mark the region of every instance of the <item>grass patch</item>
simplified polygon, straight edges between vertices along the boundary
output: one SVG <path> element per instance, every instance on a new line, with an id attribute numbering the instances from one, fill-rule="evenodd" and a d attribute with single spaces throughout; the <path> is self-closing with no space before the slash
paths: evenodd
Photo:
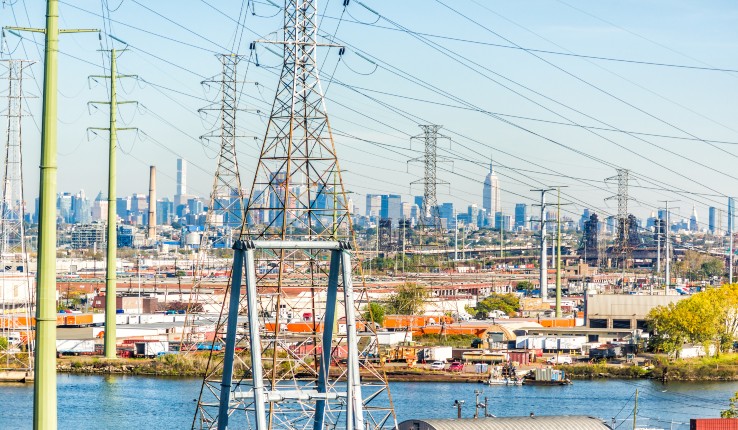
<path id="1" fill-rule="evenodd" d="M 470 348 L 472 343 L 476 339 L 480 339 L 474 335 L 457 334 L 451 335 L 429 334 L 425 334 L 414 338 L 414 340 L 423 345 L 428 346 L 450 346 L 460 348 Z"/>

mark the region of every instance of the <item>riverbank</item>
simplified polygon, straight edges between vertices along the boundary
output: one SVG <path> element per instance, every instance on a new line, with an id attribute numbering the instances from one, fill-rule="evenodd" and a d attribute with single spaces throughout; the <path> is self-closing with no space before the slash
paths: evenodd
<path id="1" fill-rule="evenodd" d="M 738 354 L 729 354 L 716 358 L 668 361 L 666 357 L 654 356 L 645 366 L 626 363 L 607 363 L 603 362 L 560 366 L 570 379 L 654 379 L 664 381 L 738 381 Z M 90 374 L 118 374 L 193 377 L 202 378 L 206 370 L 208 356 L 197 354 L 185 356 L 169 354 L 153 359 L 119 359 L 109 360 L 99 357 L 63 357 L 58 360 L 57 371 L 61 373 Z M 452 382 L 471 383 L 484 382 L 487 378 L 486 374 L 434 371 L 419 367 L 410 368 L 397 365 L 387 365 L 382 369 L 388 380 L 395 382 Z M 370 380 L 373 375 L 362 371 L 362 378 Z M 243 369 L 236 367 L 236 374 L 242 373 Z M 530 368 L 539 366 L 535 364 Z"/>
<path id="2" fill-rule="evenodd" d="M 669 360 L 666 356 L 658 355 L 651 356 L 646 365 L 639 365 L 627 363 L 606 363 L 602 362 L 590 364 L 578 364 L 559 367 L 566 370 L 569 378 L 574 379 L 596 379 L 600 378 L 621 379 L 656 379 L 664 382 L 673 381 L 738 381 L 738 354 L 724 354 L 719 357 L 707 357 L 683 360 Z"/>

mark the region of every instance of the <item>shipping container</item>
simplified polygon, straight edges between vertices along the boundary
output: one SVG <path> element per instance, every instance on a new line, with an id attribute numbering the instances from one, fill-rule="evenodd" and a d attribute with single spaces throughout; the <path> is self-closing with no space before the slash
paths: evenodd
<path id="1" fill-rule="evenodd" d="M 695 419 L 690 419 L 690 430 L 738 430 L 738 419 L 734 418 L 699 418 Z"/>
<path id="2" fill-rule="evenodd" d="M 57 340 L 56 345 L 57 353 L 64 355 L 91 355 L 95 353 L 95 339 L 79 340 L 75 339 L 73 340 Z"/>
<path id="3" fill-rule="evenodd" d="M 167 353 L 169 350 L 169 341 L 147 341 L 145 342 L 135 342 L 135 355 L 141 357 L 155 357 L 163 353 Z"/>

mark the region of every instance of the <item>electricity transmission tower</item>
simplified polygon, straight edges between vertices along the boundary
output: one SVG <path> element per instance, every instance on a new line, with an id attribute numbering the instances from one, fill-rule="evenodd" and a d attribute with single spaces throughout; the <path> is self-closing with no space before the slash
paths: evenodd
<path id="1" fill-rule="evenodd" d="M 438 254 L 430 259 L 423 255 L 423 251 L 432 248 L 446 248 L 447 244 L 442 226 L 437 198 L 437 186 L 450 184 L 437 178 L 437 163 L 442 162 L 452 162 L 447 158 L 438 156 L 437 151 L 439 139 L 451 139 L 438 133 L 442 125 L 419 125 L 423 132 L 419 135 L 411 137 L 411 142 L 416 139 L 422 141 L 424 146 L 424 152 L 423 156 L 410 159 L 407 163 L 422 163 L 424 168 L 424 177 L 413 182 L 409 185 L 423 184 L 423 200 L 418 219 L 420 226 L 418 233 L 417 248 L 420 253 L 420 264 L 427 269 L 431 267 L 435 270 L 442 271 L 448 253 Z M 405 262 L 405 249 L 406 229 L 397 229 L 402 232 L 402 245 L 403 253 L 401 261 Z M 453 229 L 459 229 L 455 221 Z"/>
<path id="2" fill-rule="evenodd" d="M 203 108 L 199 111 L 215 110 L 219 112 L 219 128 L 203 136 L 206 139 L 217 138 L 220 142 L 220 148 L 207 215 L 205 233 L 202 237 L 201 248 L 218 248 L 222 246 L 228 247 L 232 245 L 234 231 L 242 226 L 243 197 L 236 153 L 236 116 L 238 109 L 237 84 L 237 66 L 243 57 L 233 54 L 218 55 L 222 65 L 222 74 L 219 80 L 204 81 L 203 83 L 214 83 L 220 85 L 220 106 Z"/>
<path id="3" fill-rule="evenodd" d="M 617 198 L 618 205 L 617 226 L 617 235 L 615 241 L 614 251 L 621 255 L 622 259 L 621 267 L 625 268 L 632 255 L 632 249 L 629 237 L 631 219 L 628 213 L 628 203 L 629 197 L 628 193 L 629 169 L 617 169 L 617 176 L 606 179 L 609 180 L 617 180 L 618 188 L 617 196 L 611 197 L 607 199 Z"/>
<path id="4" fill-rule="evenodd" d="M 8 91 L 7 96 L 8 101 L 6 115 L 7 119 L 7 126 L 4 171 L 2 187 L 2 217 L 0 221 L 0 250 L 3 254 L 14 253 L 25 254 L 25 233 L 23 220 L 25 213 L 25 205 L 23 193 L 22 160 L 22 119 L 24 112 L 22 105 L 25 97 L 23 93 L 23 74 L 25 69 L 33 63 L 27 60 L 8 60 L 3 62 L 7 68 Z"/>
<path id="5" fill-rule="evenodd" d="M 203 289 L 203 281 L 208 252 L 214 249 L 227 249 L 233 244 L 234 234 L 238 234 L 242 225 L 243 197 L 236 152 L 236 119 L 238 108 L 237 85 L 237 67 L 243 56 L 233 54 L 223 54 L 218 56 L 223 67 L 220 79 L 206 80 L 203 84 L 214 83 L 220 86 L 220 101 L 218 105 L 202 108 L 200 112 L 216 110 L 219 116 L 219 127 L 200 138 L 207 139 L 219 139 L 220 147 L 206 219 L 205 226 L 200 242 L 194 283 L 186 315 L 180 350 L 184 352 L 195 351 L 197 342 L 204 340 L 195 330 L 195 318 L 201 318 L 204 323 L 217 324 L 217 317 L 207 318 L 207 312 L 216 312 L 221 303 L 216 303 L 216 297 L 211 288 Z M 196 316 L 202 312 L 205 314 Z"/>
<path id="6" fill-rule="evenodd" d="M 243 221 L 240 240 L 235 243 L 234 263 L 228 296 L 216 330 L 216 338 L 229 336 L 224 354 L 211 354 L 192 428 L 218 428 L 295 429 L 300 428 L 365 430 L 397 425 L 385 376 L 368 360 L 380 353 L 372 325 L 363 322 L 357 304 L 367 302 L 365 289 L 352 287 L 349 245 L 353 240 L 350 215 L 351 202 L 346 197 L 316 65 L 317 35 L 317 12 L 315 0 L 286 0 L 284 12 L 284 40 L 277 43 L 283 47 L 283 65 Z M 246 270 L 246 297 L 240 296 L 242 269 Z M 369 384 L 359 380 L 359 365 L 369 380 L 377 381 Z M 237 319 L 242 312 L 249 316 L 246 324 Z M 360 364 L 357 356 L 367 357 Z M 338 277 L 339 265 L 344 276 Z"/>
<path id="7" fill-rule="evenodd" d="M 4 172 L 3 176 L 0 227 L 0 259 L 4 273 L 0 287 L 1 312 L 4 318 L 10 317 L 0 321 L 0 336 L 10 340 L 10 332 L 20 332 L 25 334 L 25 351 L 10 352 L 20 345 L 10 345 L 4 353 L 4 368 L 19 367 L 31 373 L 33 367 L 33 355 L 30 347 L 32 338 L 30 323 L 32 314 L 31 310 L 35 293 L 33 289 L 33 281 L 29 274 L 28 256 L 26 246 L 24 221 L 25 215 L 22 168 L 22 119 L 25 115 L 23 105 L 27 97 L 23 89 L 24 70 L 34 63 L 27 60 L 9 60 L 1 62 L 6 66 L 8 87 L 6 96 L 8 100 L 6 115 L 7 119 Z M 20 272 L 14 271 L 19 265 L 23 268 Z M 25 317 L 25 322 L 20 322 L 19 317 Z"/>
<path id="8" fill-rule="evenodd" d="M 435 227 L 439 226 L 439 221 L 437 195 L 437 185 L 448 184 L 448 182 L 438 180 L 437 175 L 437 163 L 439 159 L 437 152 L 438 139 L 450 139 L 437 133 L 443 127 L 440 125 L 419 125 L 423 131 L 422 135 L 416 136 L 410 139 L 422 139 L 424 143 L 424 155 L 410 160 L 407 162 L 422 162 L 424 166 L 424 177 L 411 183 L 411 185 L 418 184 L 423 184 L 424 188 L 423 205 L 420 218 L 424 224 Z M 441 161 L 448 161 L 442 157 Z"/>

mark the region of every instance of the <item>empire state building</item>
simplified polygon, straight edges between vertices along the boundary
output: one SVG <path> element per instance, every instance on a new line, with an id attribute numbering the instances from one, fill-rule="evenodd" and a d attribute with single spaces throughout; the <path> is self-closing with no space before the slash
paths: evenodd
<path id="1" fill-rule="evenodd" d="M 493 169 L 492 163 L 490 163 L 490 170 L 485 179 L 483 191 L 483 206 L 490 221 L 490 226 L 494 226 L 494 221 L 496 212 L 501 212 L 499 180 Z"/>

